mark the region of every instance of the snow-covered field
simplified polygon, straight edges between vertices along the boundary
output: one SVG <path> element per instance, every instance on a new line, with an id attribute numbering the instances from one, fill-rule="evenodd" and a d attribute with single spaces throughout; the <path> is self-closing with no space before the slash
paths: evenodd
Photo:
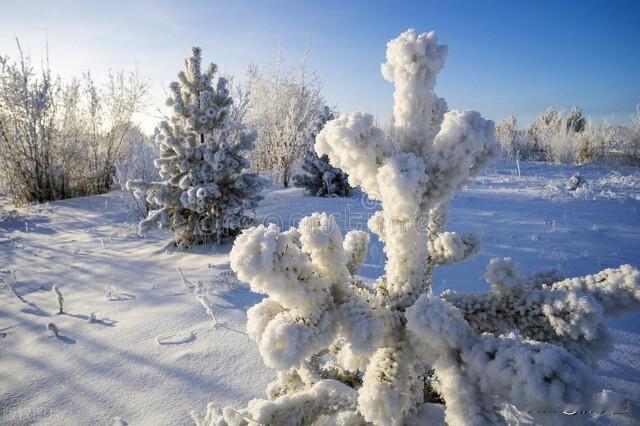
<path id="1" fill-rule="evenodd" d="M 251 398 L 261 396 L 274 373 L 264 367 L 256 347 L 244 332 L 246 309 L 262 298 L 228 276 L 230 244 L 167 253 L 162 249 L 169 235 L 159 232 L 141 240 L 135 233 L 135 222 L 121 192 L 75 199 L 12 210 L 6 203 L 0 214 L 0 276 L 24 301 L 15 296 L 6 285 L 0 289 L 0 424 L 110 424 L 121 421 L 132 425 L 191 424 L 190 412 L 204 413 L 207 403 L 242 406 Z M 522 264 L 526 273 L 553 266 L 561 269 L 569 276 L 583 275 L 627 263 L 640 267 L 640 171 L 636 169 L 612 169 L 529 164 L 500 163 L 490 167 L 453 200 L 450 229 L 476 232 L 484 244 L 480 255 L 464 263 L 438 269 L 433 283 L 436 293 L 448 288 L 462 292 L 488 289 L 482 277 L 489 258 L 510 256 Z M 361 196 L 325 199 L 308 197 L 299 189 L 267 191 L 258 211 L 260 221 L 275 222 L 286 228 L 314 210 L 333 213 L 343 230 L 366 229 L 366 222 L 378 206 Z M 631 402 L 631 413 L 600 419 L 617 424 L 640 423 L 640 314 L 609 322 L 616 342 L 613 354 L 600 365 L 603 384 Z M 374 239 L 361 274 L 370 279 L 380 275 L 385 261 L 381 245 Z M 217 327 L 191 288 L 199 282 L 207 290 Z M 565 190 L 567 179 L 578 169 L 588 184 L 574 192 Z M 57 315 L 57 301 L 51 285 L 58 285 L 64 297 L 65 314 Z M 56 325 L 61 336 L 55 337 L 45 329 L 50 322 Z"/>

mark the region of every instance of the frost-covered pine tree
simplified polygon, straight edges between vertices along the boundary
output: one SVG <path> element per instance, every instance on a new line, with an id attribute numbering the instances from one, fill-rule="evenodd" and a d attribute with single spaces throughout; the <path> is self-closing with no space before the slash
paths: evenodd
<path id="1" fill-rule="evenodd" d="M 349 195 L 351 188 L 348 182 L 348 175 L 338 168 L 333 167 L 330 163 L 327 155 L 319 156 L 310 148 L 305 154 L 301 167 L 303 172 L 294 176 L 293 179 L 295 186 L 305 188 L 307 192 L 311 195 L 319 197 L 330 197 L 334 196 L 341 197 L 345 197 Z"/>
<path id="2" fill-rule="evenodd" d="M 167 100 L 167 105 L 173 108 L 172 119 L 160 123 L 157 139 L 161 155 L 154 163 L 160 170 L 161 182 L 149 182 L 134 180 L 127 182 L 127 189 L 132 190 L 137 197 L 145 197 L 150 204 L 156 206 L 138 226 L 142 234 L 155 225 L 174 231 L 176 246 L 184 247 L 234 236 L 254 222 L 254 210 L 265 181 L 257 175 L 243 172 L 249 167 L 249 162 L 242 154 L 251 148 L 255 139 L 255 133 L 245 131 L 229 119 L 229 110 L 233 102 L 230 96 L 226 80 L 222 77 L 214 78 L 218 67 L 212 63 L 203 71 L 201 64 L 201 48 L 194 47 L 190 58 L 185 61 L 185 70 L 178 73 L 179 81 L 169 85 L 173 95 Z"/>
<path id="3" fill-rule="evenodd" d="M 333 196 L 344 197 L 348 196 L 351 190 L 346 173 L 330 164 L 328 156 L 318 156 L 311 145 L 305 154 L 302 163 L 302 173 L 297 174 L 293 178 L 295 186 L 305 188 L 309 194 L 319 197 L 329 197 Z M 311 136 L 314 139 L 324 126 L 326 122 L 335 118 L 333 114 L 329 108 L 325 106 L 323 112 L 318 119 L 318 124 Z"/>
<path id="4" fill-rule="evenodd" d="M 640 308 L 640 272 L 628 265 L 602 271 L 596 275 L 564 280 L 555 272 L 542 272 L 526 278 L 511 259 L 492 259 L 485 276 L 492 289 L 488 293 L 434 295 L 430 289 L 433 268 L 464 260 L 478 251 L 478 239 L 471 235 L 445 232 L 447 204 L 463 183 L 482 168 L 496 151 L 494 124 L 472 111 L 447 111 L 446 102 L 433 93 L 437 73 L 442 69 L 447 51 L 432 32 L 420 35 L 410 29 L 388 43 L 383 76 L 394 84 L 394 140 L 389 140 L 368 113 L 350 113 L 328 123 L 316 139 L 315 150 L 348 173 L 350 181 L 380 203 L 382 209 L 369 220 L 369 228 L 383 241 L 387 258 L 384 274 L 371 287 L 358 278 L 358 270 L 365 258 L 370 235 L 353 229 L 343 237 L 333 217 L 321 212 L 302 219 L 298 227 L 283 231 L 274 224 L 247 229 L 237 238 L 229 259 L 237 277 L 268 297 L 248 311 L 247 333 L 256 341 L 265 364 L 279 371 L 276 381 L 267 388 L 267 398 L 251 400 L 246 408 L 218 410 L 211 406 L 199 424 L 232 425 L 364 424 L 389 425 L 411 424 L 492 425 L 506 422 L 502 413 L 518 410 L 541 410 L 588 402 L 596 390 L 592 379 L 595 362 L 609 347 L 603 318 Z"/>

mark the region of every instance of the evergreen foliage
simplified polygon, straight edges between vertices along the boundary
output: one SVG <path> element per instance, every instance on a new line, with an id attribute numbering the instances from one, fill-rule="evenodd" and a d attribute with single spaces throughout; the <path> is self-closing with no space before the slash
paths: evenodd
<path id="1" fill-rule="evenodd" d="M 185 61 L 185 70 L 178 73 L 179 81 L 170 85 L 172 95 L 166 102 L 174 110 L 171 120 L 160 122 L 157 140 L 161 154 L 154 164 L 159 168 L 162 181 L 152 182 L 133 180 L 127 182 L 127 187 L 138 197 L 145 197 L 148 202 L 155 207 L 139 225 L 141 234 L 156 225 L 174 231 L 176 245 L 186 247 L 211 241 L 220 242 L 223 238 L 232 237 L 254 222 L 254 209 L 259 199 L 258 194 L 266 182 L 255 174 L 243 172 L 249 167 L 249 162 L 242 154 L 251 148 L 255 139 L 255 133 L 248 132 L 229 119 L 229 110 L 233 102 L 229 94 L 226 78 L 221 77 L 215 78 L 217 66 L 210 63 L 204 71 L 201 66 L 201 50 L 194 46 L 192 56 Z"/>
<path id="2" fill-rule="evenodd" d="M 294 185 L 298 187 L 305 187 L 309 194 L 319 197 L 325 197 L 332 196 L 345 197 L 349 195 L 351 188 L 348 182 L 348 175 L 338 168 L 333 167 L 330 163 L 327 155 L 318 156 L 311 145 L 305 154 L 301 167 L 303 172 L 298 174 L 293 177 Z M 320 116 L 316 128 L 311 135 L 313 140 L 322 129 L 327 121 L 336 118 L 329 108 L 325 106 L 323 112 Z"/>

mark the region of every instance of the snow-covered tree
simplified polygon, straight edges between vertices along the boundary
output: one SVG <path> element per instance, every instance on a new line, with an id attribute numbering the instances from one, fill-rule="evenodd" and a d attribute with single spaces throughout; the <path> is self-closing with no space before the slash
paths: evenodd
<path id="1" fill-rule="evenodd" d="M 293 177 L 294 185 L 305 188 L 309 194 L 319 197 L 329 197 L 334 196 L 341 197 L 345 197 L 349 195 L 351 188 L 348 182 L 348 175 L 338 168 L 333 167 L 330 163 L 327 155 L 319 156 L 310 148 L 305 154 L 302 164 L 302 172 Z"/>
<path id="2" fill-rule="evenodd" d="M 502 153 L 505 158 L 512 158 L 516 157 L 518 150 L 518 136 L 520 132 L 517 125 L 517 120 L 515 116 L 511 115 L 496 125 L 496 137 L 501 147 Z"/>
<path id="3" fill-rule="evenodd" d="M 587 121 L 583 114 L 582 110 L 574 106 L 566 117 L 565 120 L 566 127 L 576 133 L 579 133 L 584 131 L 587 124 Z"/>
<path id="4" fill-rule="evenodd" d="M 135 127 L 131 130 L 128 144 L 123 148 L 124 154 L 115 164 L 116 172 L 116 180 L 122 189 L 125 189 L 127 181 L 134 179 L 139 179 L 143 181 L 149 181 L 154 179 L 158 174 L 158 170 L 154 163 L 159 154 L 158 146 L 155 143 L 155 136 L 148 136 L 142 132 L 139 128 Z M 143 198 L 136 198 L 132 192 L 124 191 L 123 194 L 130 211 L 138 220 L 146 217 L 153 206 Z"/>
<path id="5" fill-rule="evenodd" d="M 0 150 L 2 157 L 0 168 L 0 186 L 9 193 L 15 204 L 40 202 L 108 192 L 114 182 L 116 163 L 126 158 L 126 146 L 135 135 L 134 115 L 142 110 L 148 86 L 134 73 L 110 72 L 106 84 L 98 85 L 87 72 L 82 81 L 75 79 L 65 81 L 53 75 L 48 65 L 43 65 L 41 72 L 36 71 L 18 44 L 19 57 L 15 62 L 0 55 Z"/>
<path id="6" fill-rule="evenodd" d="M 483 168 L 497 150 L 493 124 L 473 111 L 448 111 L 445 101 L 434 94 L 436 76 L 443 67 L 447 51 L 433 32 L 422 34 L 409 30 L 387 44 L 387 61 L 382 67 L 383 76 L 394 84 L 394 140 L 389 140 L 368 113 L 349 113 L 329 122 L 316 139 L 315 150 L 348 173 L 351 184 L 360 186 L 370 198 L 380 201 L 382 209 L 369 219 L 369 228 L 383 241 L 387 258 L 384 275 L 370 287 L 356 275 L 366 255 L 369 234 L 354 230 L 343 237 L 333 216 L 318 212 L 301 220 L 298 227 L 283 231 L 274 224 L 247 229 L 238 237 L 230 255 L 232 269 L 255 290 L 268 296 L 248 311 L 247 333 L 256 341 L 265 364 L 278 370 L 278 379 L 267 388 L 267 399 L 254 399 L 243 409 L 208 407 L 207 417 L 198 424 L 279 424 L 428 424 L 444 419 L 450 425 L 476 425 L 505 423 L 501 410 L 511 407 L 535 410 L 588 402 L 595 390 L 592 378 L 595 361 L 608 346 L 604 317 L 640 308 L 640 271 L 627 265 L 591 276 L 564 280 L 555 272 L 542 272 L 526 278 L 510 259 L 493 259 L 485 277 L 492 291 L 478 294 L 432 293 L 431 278 L 434 268 L 467 259 L 478 251 L 478 240 L 474 235 L 445 232 L 447 205 L 462 183 Z"/>
<path id="7" fill-rule="evenodd" d="M 253 145 L 255 133 L 242 131 L 234 121 L 230 127 L 229 110 L 233 101 L 229 94 L 226 80 L 221 77 L 215 79 L 217 68 L 215 64 L 211 64 L 203 71 L 201 64 L 201 49 L 193 48 L 192 56 L 185 61 L 185 70 L 178 73 L 179 81 L 170 84 L 172 95 L 166 102 L 173 110 L 171 121 L 162 121 L 159 126 L 160 131 L 157 138 L 161 156 L 154 163 L 160 170 L 161 182 L 147 182 L 140 180 L 129 180 L 127 188 L 157 207 L 150 211 L 146 219 L 140 222 L 139 231 L 144 232 L 155 225 L 173 230 L 175 234 L 175 243 L 179 246 L 188 246 L 235 236 L 244 228 L 253 223 L 255 206 L 259 198 L 258 193 L 266 182 L 257 175 L 243 172 L 250 164 L 242 154 Z"/>
<path id="8" fill-rule="evenodd" d="M 320 197 L 336 196 L 341 197 L 348 196 L 351 190 L 348 180 L 348 175 L 338 168 L 333 167 L 330 163 L 327 155 L 318 156 L 312 146 L 310 146 L 303 159 L 301 167 L 303 171 L 293 177 L 294 185 L 298 187 L 304 187 L 312 195 Z M 326 122 L 335 118 L 333 113 L 329 107 L 325 107 L 322 114 L 318 118 L 318 124 L 312 136 L 313 141 Z"/>
<path id="9" fill-rule="evenodd" d="M 562 122 L 560 114 L 554 106 L 549 106 L 544 112 L 539 115 L 531 125 L 529 131 L 535 136 L 539 136 L 544 132 L 546 127 L 552 127 Z"/>
<path id="10" fill-rule="evenodd" d="M 264 72 L 256 67 L 251 67 L 248 74 L 251 96 L 251 104 L 249 119 L 259 132 L 256 142 L 256 148 L 252 154 L 253 163 L 257 169 L 276 173 L 285 188 L 289 186 L 292 174 L 307 149 L 311 135 L 317 130 L 318 119 L 323 113 L 325 104 L 320 92 L 320 84 L 316 74 L 308 72 L 305 57 L 298 74 L 285 71 L 279 59 L 271 73 Z"/>

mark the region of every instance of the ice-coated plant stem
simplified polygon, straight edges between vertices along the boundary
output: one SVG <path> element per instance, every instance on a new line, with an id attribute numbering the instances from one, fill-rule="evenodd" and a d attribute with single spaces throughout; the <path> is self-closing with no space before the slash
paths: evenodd
<path id="1" fill-rule="evenodd" d="M 60 314 L 64 313 L 63 308 L 64 299 L 60 290 L 58 286 L 53 284 L 52 289 L 53 293 L 56 295 L 57 299 L 58 307 L 59 309 L 58 314 Z"/>

